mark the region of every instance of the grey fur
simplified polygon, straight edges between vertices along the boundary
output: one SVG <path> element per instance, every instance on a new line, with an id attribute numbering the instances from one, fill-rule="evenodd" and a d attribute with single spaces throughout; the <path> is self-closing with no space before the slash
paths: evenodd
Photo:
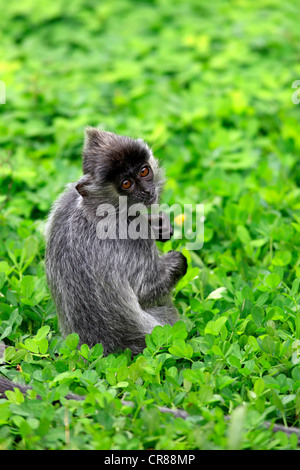
<path id="1" fill-rule="evenodd" d="M 110 239 L 102 240 L 97 237 L 96 228 L 99 218 L 95 215 L 99 204 L 108 203 L 116 205 L 119 195 L 113 179 L 109 176 L 115 167 L 127 168 L 129 172 L 132 166 L 144 159 L 151 165 L 156 199 L 158 200 L 164 181 L 162 171 L 148 146 L 143 141 L 129 138 L 88 128 L 85 139 L 83 165 L 84 175 L 78 183 L 70 184 L 54 205 L 49 217 L 46 233 L 46 257 L 45 262 L 48 284 L 56 305 L 61 332 L 65 336 L 73 332 L 78 333 L 81 342 L 91 346 L 97 343 L 102 343 L 105 354 L 128 348 L 135 354 L 141 352 L 145 346 L 145 335 L 151 332 L 156 325 L 174 324 L 179 316 L 172 302 L 171 292 L 178 281 L 186 272 L 187 265 L 185 257 L 179 252 L 172 251 L 160 256 L 154 240 Z M 138 200 L 128 197 L 128 206 Z"/>

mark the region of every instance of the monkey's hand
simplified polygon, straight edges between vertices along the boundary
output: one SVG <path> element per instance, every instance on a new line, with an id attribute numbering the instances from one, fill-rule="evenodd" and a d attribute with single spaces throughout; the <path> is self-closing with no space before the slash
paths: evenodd
<path id="1" fill-rule="evenodd" d="M 186 274 L 187 270 L 187 266 L 188 266 L 186 257 L 180 252 L 171 250 L 164 257 L 165 265 L 169 270 L 172 275 L 174 282 L 176 283 Z"/>
<path id="2" fill-rule="evenodd" d="M 149 299 L 162 299 L 166 296 L 170 295 L 170 292 L 185 274 L 187 270 L 187 261 L 184 255 L 180 252 L 171 250 L 156 259 L 156 263 L 155 270 L 148 273 L 148 276 L 145 282 L 140 283 L 138 292 L 136 291 L 139 301 L 142 305 L 148 303 L 149 305 Z"/>
<path id="3" fill-rule="evenodd" d="M 148 214 L 148 221 L 153 234 L 154 234 L 154 238 L 159 241 L 166 242 L 164 241 L 170 240 L 173 234 L 173 228 L 170 222 L 169 216 L 165 213 L 164 212 L 160 212 L 157 214 Z"/>

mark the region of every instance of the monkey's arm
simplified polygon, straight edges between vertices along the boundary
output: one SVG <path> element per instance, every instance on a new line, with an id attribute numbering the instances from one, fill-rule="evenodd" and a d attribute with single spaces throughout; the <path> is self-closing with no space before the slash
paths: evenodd
<path id="1" fill-rule="evenodd" d="M 142 304 L 150 304 L 168 295 L 178 282 L 185 274 L 187 270 L 187 261 L 185 257 L 182 253 L 175 251 L 170 251 L 156 260 L 156 266 L 144 276 L 140 283 L 135 287 L 135 291 L 140 303 Z"/>

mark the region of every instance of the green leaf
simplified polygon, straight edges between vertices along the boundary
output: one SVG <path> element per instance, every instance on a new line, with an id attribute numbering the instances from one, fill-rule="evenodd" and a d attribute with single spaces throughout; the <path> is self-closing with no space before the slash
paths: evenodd
<path id="1" fill-rule="evenodd" d="M 273 356 L 276 352 L 276 346 L 277 344 L 275 340 L 272 336 L 268 335 L 266 335 L 262 340 L 259 338 L 257 338 L 257 341 L 261 349 L 267 353 Z"/>
<path id="2" fill-rule="evenodd" d="M 251 238 L 249 233 L 245 226 L 238 225 L 236 229 L 238 238 L 239 238 L 242 243 L 247 244 L 251 241 Z"/>
<path id="3" fill-rule="evenodd" d="M 33 339 L 27 338 L 24 343 L 25 348 L 29 350 L 30 352 L 38 354 L 39 353 L 39 349 L 38 345 Z"/>
<path id="4" fill-rule="evenodd" d="M 198 396 L 200 405 L 201 404 L 205 404 L 209 402 L 213 397 L 213 390 L 212 386 L 208 385 L 209 384 L 205 384 L 200 387 L 200 388 Z"/>
<path id="5" fill-rule="evenodd" d="M 227 291 L 226 287 L 220 287 L 210 293 L 206 299 L 207 300 L 209 300 L 214 299 L 214 300 L 222 298 L 224 293 L 228 292 Z"/>
<path id="6" fill-rule="evenodd" d="M 46 338 L 42 338 L 38 343 L 38 346 L 40 354 L 44 354 L 43 355 L 47 353 L 48 347 L 48 340 Z"/>
<path id="7" fill-rule="evenodd" d="M 276 266 L 285 266 L 289 264 L 291 260 L 292 256 L 290 251 L 278 251 L 280 252 L 276 252 L 275 256 L 272 261 L 272 264 Z"/>
<path id="8" fill-rule="evenodd" d="M 274 273 L 272 273 L 267 276 L 265 280 L 266 285 L 271 288 L 276 288 L 280 282 L 280 278 L 278 274 Z"/>
<path id="9" fill-rule="evenodd" d="M 172 328 L 170 325 L 166 325 L 162 326 L 159 325 L 155 327 L 154 328 L 151 334 L 151 337 L 156 347 L 161 347 L 168 344 L 172 343 L 172 336 L 173 338 L 172 332 Z"/>
<path id="10" fill-rule="evenodd" d="M 263 392 L 265 388 L 265 384 L 263 380 L 263 379 L 260 378 L 256 380 L 254 384 L 254 390 L 255 394 L 259 397 Z"/>
<path id="11" fill-rule="evenodd" d="M 235 356 L 231 355 L 230 357 L 229 355 L 228 361 L 231 365 L 237 368 L 240 368 L 241 367 L 240 360 Z"/>
<path id="12" fill-rule="evenodd" d="M 0 425 L 2 425 L 8 423 L 9 419 L 12 414 L 12 413 L 9 408 L 9 402 L 5 403 L 0 404 Z"/>
<path id="13" fill-rule="evenodd" d="M 35 336 L 35 341 L 39 341 L 45 338 L 49 332 L 50 330 L 50 326 L 48 325 L 46 325 L 40 328 Z"/>
<path id="14" fill-rule="evenodd" d="M 89 348 L 87 344 L 82 344 L 80 350 L 81 355 L 86 359 L 88 359 L 89 355 Z"/>
<path id="15" fill-rule="evenodd" d="M 223 317 L 220 317 L 214 321 L 209 321 L 206 326 L 204 331 L 206 335 L 207 334 L 211 334 L 215 336 L 219 335 L 221 331 L 227 320 L 227 317 L 221 316 Z"/>
<path id="16" fill-rule="evenodd" d="M 72 333 L 66 337 L 65 342 L 66 346 L 71 350 L 75 350 L 77 347 L 79 343 L 79 335 L 76 333 Z"/>
<path id="17" fill-rule="evenodd" d="M 1 290 L 6 280 L 6 276 L 4 272 L 0 272 L 0 290 Z"/>
<path id="18" fill-rule="evenodd" d="M 0 273 L 4 273 L 6 276 L 9 275 L 12 270 L 12 269 L 7 262 L 8 261 L 0 261 Z"/>
<path id="19" fill-rule="evenodd" d="M 265 238 L 255 239 L 257 240 L 252 240 L 249 242 L 251 246 L 255 247 L 256 248 L 261 247 L 267 243 L 268 242 L 268 238 L 266 236 Z"/>
<path id="20" fill-rule="evenodd" d="M 240 450 L 243 437 L 243 433 L 244 423 L 246 415 L 246 408 L 243 406 L 239 406 L 232 412 L 228 428 L 228 448 L 231 450 Z"/>
<path id="21" fill-rule="evenodd" d="M 38 252 L 38 241 L 32 236 L 25 241 L 24 247 L 26 252 L 26 259 L 29 259 L 36 255 Z"/>
<path id="22" fill-rule="evenodd" d="M 174 355 L 177 356 L 185 358 L 191 358 L 193 354 L 193 350 L 191 346 L 190 345 L 185 343 L 186 342 L 182 339 L 176 339 L 175 343 L 169 348 L 169 352 Z"/>
<path id="23" fill-rule="evenodd" d="M 176 288 L 176 292 L 178 292 L 184 288 L 186 286 L 193 280 L 198 277 L 199 273 L 199 268 L 197 267 L 193 267 L 195 268 L 189 268 L 187 272 L 183 278 L 177 283 Z"/>
<path id="24" fill-rule="evenodd" d="M 32 296 L 35 286 L 35 278 L 32 276 L 24 276 L 21 281 L 20 283 L 20 287 L 22 295 L 26 298 L 24 299 L 30 299 L 31 295 Z"/>
<path id="25" fill-rule="evenodd" d="M 292 295 L 296 295 L 297 294 L 299 289 L 300 279 L 295 279 L 293 282 L 291 292 Z"/>
<path id="26" fill-rule="evenodd" d="M 260 327 L 262 324 L 265 316 L 263 308 L 258 306 L 254 306 L 251 311 L 251 315 L 253 320 L 258 327 Z"/>

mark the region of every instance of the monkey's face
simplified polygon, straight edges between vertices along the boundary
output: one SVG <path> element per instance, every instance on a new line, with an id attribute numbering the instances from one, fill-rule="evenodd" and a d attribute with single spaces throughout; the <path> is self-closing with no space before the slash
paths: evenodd
<path id="1" fill-rule="evenodd" d="M 141 203 L 148 206 L 157 202 L 158 198 L 158 193 L 154 177 L 154 172 L 149 162 L 146 161 L 130 169 L 130 171 L 120 174 L 116 181 L 116 186 L 120 195 L 127 196 L 129 205 L 137 203 Z"/>
<path id="2" fill-rule="evenodd" d="M 84 156 L 83 165 L 84 177 L 77 183 L 76 188 L 87 204 L 106 202 L 116 206 L 119 201 L 119 196 L 126 196 L 128 205 L 139 203 L 148 206 L 157 202 L 164 183 L 163 172 L 148 146 L 144 141 L 114 134 L 109 132 L 100 131 L 94 128 L 87 128 L 83 156 Z"/>

